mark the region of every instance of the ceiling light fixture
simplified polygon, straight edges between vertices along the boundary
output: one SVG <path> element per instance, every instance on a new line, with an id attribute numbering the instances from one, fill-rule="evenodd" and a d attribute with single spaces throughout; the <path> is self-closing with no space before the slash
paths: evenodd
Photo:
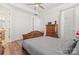
<path id="1" fill-rule="evenodd" d="M 37 3 L 36 5 L 34 6 L 38 8 L 39 7 Z"/>

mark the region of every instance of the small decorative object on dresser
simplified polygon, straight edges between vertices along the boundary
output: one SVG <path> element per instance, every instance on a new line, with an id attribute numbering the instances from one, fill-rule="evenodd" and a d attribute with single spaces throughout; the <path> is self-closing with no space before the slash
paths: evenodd
<path id="1" fill-rule="evenodd" d="M 46 36 L 57 37 L 58 39 L 58 25 L 55 20 L 55 24 L 50 24 L 46 25 Z"/>
<path id="2" fill-rule="evenodd" d="M 21 35 L 23 36 L 23 39 L 28 39 L 38 37 L 43 36 L 44 33 L 39 31 L 32 31 L 32 32 L 25 34 Z"/>
<path id="3" fill-rule="evenodd" d="M 48 22 L 48 24 L 51 24 L 51 22 Z"/>

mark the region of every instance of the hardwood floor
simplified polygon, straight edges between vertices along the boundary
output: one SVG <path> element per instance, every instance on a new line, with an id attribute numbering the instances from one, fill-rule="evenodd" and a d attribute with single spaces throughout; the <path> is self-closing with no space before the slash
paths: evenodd
<path id="1" fill-rule="evenodd" d="M 18 41 L 10 42 L 4 45 L 4 49 L 5 47 L 4 51 L 4 55 L 29 55 L 22 47 L 22 40 L 16 40 Z"/>

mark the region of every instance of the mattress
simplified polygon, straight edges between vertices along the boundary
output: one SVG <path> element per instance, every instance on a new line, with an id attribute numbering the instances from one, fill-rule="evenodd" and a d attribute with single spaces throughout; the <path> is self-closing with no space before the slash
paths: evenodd
<path id="1" fill-rule="evenodd" d="M 23 48 L 28 51 L 29 53 L 33 55 L 61 55 L 61 54 L 65 54 L 63 52 L 64 49 L 66 49 L 66 44 L 68 44 L 68 42 L 66 43 L 66 40 L 58 39 L 58 38 L 52 38 L 52 37 L 48 37 L 48 36 L 46 36 L 44 37 L 42 36 L 42 37 L 38 37 L 38 38 L 27 39 L 23 41 Z M 65 44 L 66 43 L 66 44 Z"/>

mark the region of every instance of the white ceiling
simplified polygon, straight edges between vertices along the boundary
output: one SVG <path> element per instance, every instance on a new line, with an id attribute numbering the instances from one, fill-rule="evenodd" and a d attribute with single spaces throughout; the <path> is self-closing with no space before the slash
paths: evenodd
<path id="1" fill-rule="evenodd" d="M 47 10 L 53 8 L 54 8 L 64 3 L 42 3 L 41 6 L 42 6 L 46 9 L 43 10 Z M 34 5 L 30 5 L 30 3 L 25 3 L 22 5 L 24 5 L 31 9 L 34 9 Z M 41 10 L 40 8 L 39 10 Z M 33 2 L 33 4 L 34 4 L 34 3 Z"/>
<path id="2" fill-rule="evenodd" d="M 39 13 L 41 13 L 45 11 L 49 10 L 58 6 L 62 5 L 64 3 L 41 3 L 41 7 L 42 6 L 46 9 L 41 9 L 41 8 L 36 12 L 34 9 L 35 6 L 33 5 L 28 5 L 31 3 L 13 3 L 8 5 L 14 6 L 20 9 L 33 13 L 33 14 L 41 12 Z M 33 4 L 34 4 L 34 3 L 33 2 Z"/>
<path id="3" fill-rule="evenodd" d="M 54 8 L 62 4 L 63 3 L 45 3 L 43 4 L 46 9 Z"/>

